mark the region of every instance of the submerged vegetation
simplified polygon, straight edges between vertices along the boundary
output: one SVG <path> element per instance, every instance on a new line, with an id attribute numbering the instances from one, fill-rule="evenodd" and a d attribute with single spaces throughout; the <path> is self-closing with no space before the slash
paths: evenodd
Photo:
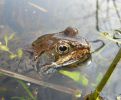
<path id="1" fill-rule="evenodd" d="M 83 74 L 82 76 L 80 72 L 75 72 L 77 71 L 72 72 L 64 70 L 60 70 L 59 72 L 64 75 L 74 80 L 75 82 L 80 83 L 84 86 L 87 86 L 88 84 L 88 80 Z"/>
<path id="2" fill-rule="evenodd" d="M 9 53 L 9 58 L 12 59 L 17 58 L 15 57 L 21 58 L 23 54 L 23 52 L 21 48 L 18 49 L 17 53 L 13 53 L 8 46 L 9 41 L 13 39 L 14 38 L 14 34 L 9 35 L 11 36 L 6 35 L 4 36 L 4 40 L 5 44 L 1 42 L 0 43 L 0 50 L 5 52 Z"/>

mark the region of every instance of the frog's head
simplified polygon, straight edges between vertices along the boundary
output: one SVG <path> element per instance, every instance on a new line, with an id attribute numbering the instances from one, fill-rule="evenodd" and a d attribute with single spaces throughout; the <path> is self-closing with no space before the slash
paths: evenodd
<path id="1" fill-rule="evenodd" d="M 89 58 L 90 54 L 90 47 L 88 43 L 88 42 L 85 41 L 85 44 L 81 43 L 78 41 L 63 40 L 61 40 L 56 43 L 54 49 L 55 47 L 56 55 L 56 64 L 58 65 L 62 65 L 64 66 L 78 62 L 80 63 L 85 61 L 85 60 Z"/>
<path id="2" fill-rule="evenodd" d="M 53 69 L 55 69 L 59 67 L 66 66 L 70 65 L 75 64 L 81 63 L 87 60 L 90 56 L 91 55 L 90 50 L 90 46 L 88 42 L 84 38 L 77 36 L 78 32 L 79 31 L 75 28 L 67 27 L 69 28 L 67 28 L 63 31 L 58 33 L 45 35 L 44 37 L 41 37 L 37 39 L 34 43 L 35 44 L 34 46 L 35 54 L 36 52 L 39 56 L 39 58 L 42 54 L 46 54 L 47 57 L 48 55 L 50 59 L 52 55 L 52 58 L 54 58 L 52 62 L 52 59 L 51 62 L 48 63 L 48 62 L 41 66 L 40 67 L 40 63 L 39 65 L 40 71 L 44 72 L 49 70 L 53 71 Z"/>

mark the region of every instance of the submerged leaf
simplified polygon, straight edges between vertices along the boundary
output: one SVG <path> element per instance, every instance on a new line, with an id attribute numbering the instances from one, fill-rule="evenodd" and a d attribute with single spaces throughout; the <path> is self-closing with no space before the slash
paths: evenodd
<path id="1" fill-rule="evenodd" d="M 14 38 L 15 34 L 11 34 L 8 39 L 11 40 Z"/>
<path id="2" fill-rule="evenodd" d="M 12 54 L 8 56 L 10 57 L 8 58 L 13 59 L 17 57 L 17 55 L 16 54 Z"/>
<path id="3" fill-rule="evenodd" d="M 17 54 L 20 59 L 23 55 L 23 53 L 22 49 L 18 49 Z"/>
<path id="4" fill-rule="evenodd" d="M 6 35 L 5 34 L 4 39 L 6 46 L 8 45 L 8 36 Z"/>
<path id="5" fill-rule="evenodd" d="M 95 83 L 91 83 L 91 86 L 96 87 L 97 85 L 101 80 L 103 76 L 102 72 L 101 74 L 100 72 L 96 78 L 96 82 Z"/>
<path id="6" fill-rule="evenodd" d="M 71 72 L 64 70 L 60 70 L 59 72 L 64 75 L 72 79 L 77 82 L 80 81 L 80 73 L 78 72 Z"/>
<path id="7" fill-rule="evenodd" d="M 84 75 L 82 76 L 80 81 L 81 81 L 83 86 L 87 86 L 88 84 L 88 80 Z"/>
<path id="8" fill-rule="evenodd" d="M 99 73 L 99 74 L 96 79 L 96 82 L 99 83 L 103 76 L 102 73 Z"/>
<path id="9" fill-rule="evenodd" d="M 60 70 L 59 72 L 64 75 L 74 80 L 75 81 L 80 83 L 81 81 L 82 85 L 87 86 L 88 84 L 88 80 L 85 76 L 80 74 L 80 72 L 71 72 L 64 70 Z"/>
<path id="10" fill-rule="evenodd" d="M 0 50 L 9 52 L 9 48 L 8 47 L 4 45 L 0 45 Z"/>

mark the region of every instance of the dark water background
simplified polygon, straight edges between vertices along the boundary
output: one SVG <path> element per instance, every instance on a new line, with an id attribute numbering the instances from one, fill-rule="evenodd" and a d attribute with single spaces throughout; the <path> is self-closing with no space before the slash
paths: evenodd
<path id="1" fill-rule="evenodd" d="M 17 42 L 12 42 L 10 43 L 10 47 L 14 50 L 17 48 L 24 47 L 24 46 L 29 44 L 39 36 L 44 35 L 42 34 L 57 32 L 64 30 L 66 27 L 70 26 L 78 28 L 80 35 L 88 39 L 89 40 L 94 40 L 100 38 L 100 34 L 98 33 L 101 33 L 96 30 L 96 19 L 95 15 L 96 11 L 96 0 L 84 0 L 86 1 L 80 0 L 0 0 L 0 41 L 3 41 L 3 38 L 5 34 L 10 34 L 15 33 L 16 39 Z M 101 38 L 106 44 L 105 48 L 98 54 L 96 54 L 96 53 L 92 55 L 92 63 L 89 65 L 85 65 L 80 68 L 80 72 L 88 77 L 89 82 L 89 86 L 83 87 L 81 83 L 79 83 L 81 84 L 74 82 L 66 77 L 60 75 L 56 75 L 59 77 L 54 77 L 53 79 L 49 79 L 49 82 L 60 84 L 71 87 L 75 87 L 81 90 L 83 90 L 81 95 L 83 95 L 87 94 L 93 91 L 94 87 L 91 86 L 91 83 L 95 83 L 97 75 L 100 73 L 104 74 L 106 70 L 112 61 L 119 48 L 115 43 L 110 41 L 103 38 Z M 99 0 L 99 7 L 100 5 L 99 14 L 99 27 L 100 31 L 111 31 L 115 29 L 121 28 L 121 24 L 118 17 L 112 0 Z M 121 95 L 121 80 L 120 76 L 121 68 L 120 69 L 121 64 L 119 64 L 113 74 L 110 80 L 102 92 L 102 96 L 103 96 L 108 100 L 114 100 L 120 93 Z M 58 92 L 47 88 L 41 87 L 40 86 L 40 91 L 38 95 L 38 100 L 73 100 L 74 98 L 70 95 L 63 93 Z M 14 93 L 8 91 L 8 93 L 6 92 L 6 100 L 10 100 L 7 97 L 9 97 L 12 95 L 23 96 L 27 95 L 20 85 L 18 85 L 16 81 L 12 79 L 9 78 L 6 80 L 3 78 L 0 84 L 0 87 L 6 87 L 10 88 Z M 121 6 L 121 1 L 119 0 L 115 0 L 119 11 L 120 16 L 121 14 L 121 9 L 120 4 Z M 37 5 L 42 8 L 40 9 L 39 9 L 31 5 L 32 3 Z M 13 91 L 13 85 L 14 85 L 17 84 L 18 90 L 16 89 Z M 13 63 L 14 66 L 17 65 Z M 0 95 L 1 96 L 5 93 L 1 94 Z M 24 91 L 25 93 L 22 92 Z"/>

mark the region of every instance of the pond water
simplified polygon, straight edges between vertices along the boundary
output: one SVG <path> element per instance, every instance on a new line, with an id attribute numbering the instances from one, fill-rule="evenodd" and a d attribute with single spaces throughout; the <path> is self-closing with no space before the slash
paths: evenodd
<path id="1" fill-rule="evenodd" d="M 5 43 L 4 38 L 7 33 L 9 37 L 12 33 L 15 35 L 14 39 L 9 42 L 8 45 L 12 52 L 17 52 L 17 48 L 23 48 L 29 45 L 38 37 L 45 34 L 50 33 L 54 33 L 62 31 L 69 26 L 76 27 L 79 31 L 79 35 L 85 37 L 89 41 L 100 39 L 104 41 L 106 45 L 102 50 L 96 53 L 92 54 L 91 64 L 84 64 L 78 67 L 79 68 L 74 70 L 79 72 L 85 76 L 89 83 L 85 86 L 80 82 L 76 82 L 68 77 L 63 75 L 59 73 L 56 73 L 51 76 L 46 77 L 42 79 L 44 81 L 55 84 L 74 89 L 78 89 L 82 92 L 82 96 L 80 100 L 86 95 L 90 93 L 94 90 L 98 82 L 96 82 L 97 78 L 102 76 L 106 71 L 119 49 L 116 43 L 101 37 L 100 32 L 101 32 L 104 31 L 112 32 L 113 29 L 117 29 L 121 28 L 121 23 L 119 19 L 121 14 L 121 6 L 120 8 L 121 0 L 115 0 L 117 7 L 119 15 L 118 16 L 114 5 L 113 0 L 99 0 L 99 16 L 98 14 L 99 21 L 99 25 L 100 33 L 99 31 L 96 30 L 96 0 L 88 0 L 84 1 L 78 0 L 0 0 L 0 42 Z M 28 96 L 28 94 L 17 80 L 6 76 L 0 76 L 0 99 L 5 96 L 5 100 L 9 100 L 13 97 L 24 97 Z M 29 87 L 32 92 L 33 90 L 36 95 L 37 99 L 38 100 L 74 100 L 79 99 L 70 94 L 41 86 L 32 83 Z M 112 75 L 108 83 L 103 90 L 101 95 L 107 100 L 114 100 L 117 96 L 121 94 L 121 82 L 120 73 L 121 69 L 120 67 L 121 63 L 119 63 L 116 69 Z M 7 55 L 9 54 L 2 51 L 0 51 L 0 68 L 7 68 L 7 70 L 14 71 L 18 68 L 19 61 L 15 60 L 10 60 Z M 25 61 L 19 66 L 24 67 L 20 71 L 21 74 L 31 77 L 35 79 L 41 80 L 41 79 L 36 71 L 26 72 L 26 73 L 22 71 L 27 69 L 25 67 Z M 99 44 L 91 46 L 94 48 Z M 37 95 L 35 92 L 37 89 Z"/>

